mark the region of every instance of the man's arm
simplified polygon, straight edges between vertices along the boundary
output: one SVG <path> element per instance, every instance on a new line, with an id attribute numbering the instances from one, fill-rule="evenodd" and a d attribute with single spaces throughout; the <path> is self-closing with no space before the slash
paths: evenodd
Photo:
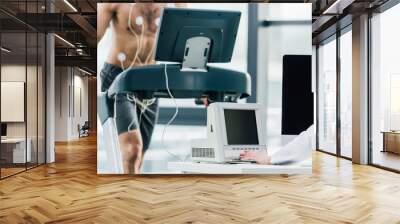
<path id="1" fill-rule="evenodd" d="M 108 27 L 111 20 L 114 12 L 114 8 L 112 4 L 113 3 L 102 3 L 98 5 L 97 20 L 97 42 L 98 44 L 104 35 L 107 28 Z"/>

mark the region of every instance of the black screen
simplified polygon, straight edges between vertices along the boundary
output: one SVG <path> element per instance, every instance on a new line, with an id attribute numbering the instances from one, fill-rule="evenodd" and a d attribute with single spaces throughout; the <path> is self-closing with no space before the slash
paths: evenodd
<path id="1" fill-rule="evenodd" d="M 1 123 L 1 136 L 7 136 L 7 124 L 3 123 Z"/>
<path id="2" fill-rule="evenodd" d="M 218 10 L 188 9 L 180 8 L 169 8 L 164 9 L 158 34 L 158 38 L 155 57 L 155 61 L 166 61 L 183 62 L 187 39 L 196 36 L 203 36 L 210 39 L 211 43 L 208 62 L 230 62 L 231 60 L 241 16 L 241 12 L 234 11 Z"/>
<path id="3" fill-rule="evenodd" d="M 228 109 L 224 109 L 224 113 L 226 129 L 228 145 L 259 145 L 257 128 L 256 115 L 254 110 L 242 110 Z"/>
<path id="4" fill-rule="evenodd" d="M 314 115 L 312 85 L 311 56 L 309 55 L 283 55 L 283 80 L 282 103 L 282 134 L 293 135 L 297 135 L 299 134 L 313 124 Z"/>

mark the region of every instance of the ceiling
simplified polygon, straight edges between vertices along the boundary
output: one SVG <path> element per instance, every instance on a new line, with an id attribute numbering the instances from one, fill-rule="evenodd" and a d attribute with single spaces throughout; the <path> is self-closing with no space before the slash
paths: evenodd
<path id="1" fill-rule="evenodd" d="M 22 55 L 26 55 L 25 48 L 25 38 L 19 37 L 18 33 L 33 32 L 55 32 L 58 36 L 55 40 L 56 65 L 71 65 L 78 66 L 96 74 L 96 54 L 97 45 L 96 24 L 97 20 L 96 5 L 100 2 L 116 2 L 118 1 L 84 0 L 0 0 L 0 23 L 3 34 L 2 41 L 3 46 L 13 49 L 13 56 L 17 57 Z M 279 0 L 271 0 L 269 1 L 253 1 L 256 2 L 284 2 L 299 3 L 303 2 L 312 3 L 313 13 L 313 44 L 336 32 L 337 27 L 351 23 L 351 18 L 366 10 L 376 8 L 388 0 Z M 36 47 L 35 43 L 29 43 L 27 50 L 28 55 L 35 52 Z M 118 2 L 133 2 L 126 0 L 119 0 Z M 28 42 L 30 42 L 32 37 L 28 35 Z"/>
<path id="2" fill-rule="evenodd" d="M 7 54 L 8 58 L 13 61 L 24 60 L 27 54 L 29 59 L 38 50 L 31 40 L 37 33 L 50 32 L 57 34 L 55 41 L 56 66 L 61 65 L 77 66 L 96 75 L 96 50 L 97 46 L 96 23 L 96 5 L 98 1 L 88 0 L 20 0 L 0 0 L 0 21 L 2 33 L 2 45 L 13 51 Z M 27 36 L 28 46 L 25 42 L 25 35 L 20 34 L 27 32 Z M 27 47 L 25 53 L 25 45 Z M 30 34 L 35 32 L 35 35 Z"/>
<path id="3" fill-rule="evenodd" d="M 316 44 L 334 34 L 339 30 L 351 24 L 353 17 L 356 17 L 363 13 L 374 10 L 390 0 L 310 0 L 313 4 L 313 25 L 312 29 L 313 35 L 313 44 Z"/>

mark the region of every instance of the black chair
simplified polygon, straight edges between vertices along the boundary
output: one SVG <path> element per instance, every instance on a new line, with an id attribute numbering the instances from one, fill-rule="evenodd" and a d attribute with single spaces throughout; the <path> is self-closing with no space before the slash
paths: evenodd
<path id="1" fill-rule="evenodd" d="M 80 125 L 78 125 L 79 137 L 79 138 L 84 137 L 90 136 L 89 135 L 90 124 L 89 121 L 85 121 L 85 122 L 80 128 Z"/>

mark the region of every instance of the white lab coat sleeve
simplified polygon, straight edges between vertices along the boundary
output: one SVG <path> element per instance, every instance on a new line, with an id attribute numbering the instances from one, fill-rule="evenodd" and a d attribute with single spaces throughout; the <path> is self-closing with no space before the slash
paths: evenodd
<path id="1" fill-rule="evenodd" d="M 311 158 L 313 147 L 313 141 L 314 133 L 313 126 L 304 131 L 294 139 L 290 142 L 282 147 L 273 154 L 271 156 L 271 164 L 287 164 L 299 162 Z"/>

